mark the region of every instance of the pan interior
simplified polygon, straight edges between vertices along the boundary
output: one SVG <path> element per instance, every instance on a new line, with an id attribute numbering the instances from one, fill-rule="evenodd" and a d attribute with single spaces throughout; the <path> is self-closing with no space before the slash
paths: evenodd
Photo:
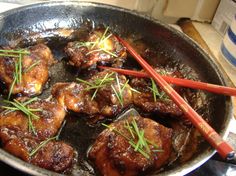
<path id="1" fill-rule="evenodd" d="M 0 21 L 0 46 L 4 45 L 17 46 L 25 46 L 44 41 L 52 49 L 53 53 L 58 60 L 63 60 L 51 69 L 51 80 L 47 88 L 41 96 L 43 98 L 47 98 L 50 92 L 50 86 L 56 82 L 65 81 L 73 81 L 78 72 L 64 62 L 65 55 L 63 49 L 67 42 L 75 39 L 83 33 L 87 23 L 96 26 L 100 25 L 109 26 L 111 30 L 124 37 L 132 37 L 138 40 L 143 40 L 155 49 L 159 53 L 158 60 L 147 60 L 153 65 L 160 63 L 158 62 L 180 63 L 187 65 L 186 69 L 191 68 L 198 78 L 202 81 L 215 84 L 224 85 L 226 84 L 220 72 L 208 56 L 195 44 L 191 40 L 167 26 L 148 18 L 123 9 L 105 5 L 90 3 L 81 3 L 77 2 L 63 3 L 46 3 L 34 5 L 10 11 L 2 14 Z M 88 147 L 94 139 L 94 138 L 102 129 L 97 127 L 95 133 L 93 128 L 89 129 L 85 128 L 86 124 L 86 120 L 82 117 L 78 118 L 75 114 L 71 114 L 68 118 L 68 122 L 61 134 L 61 139 L 73 145 L 76 149 L 80 151 L 79 155 L 85 155 Z M 229 97 L 207 93 L 204 93 L 207 97 L 208 104 L 207 109 L 212 127 L 223 136 L 229 120 L 231 103 Z M 192 169 L 196 168 L 198 164 L 206 160 L 213 152 L 206 143 L 202 143 L 197 154 L 185 165 Z M 75 169 L 73 174 L 84 174 L 93 172 L 87 161 L 83 161 L 79 168 Z M 162 174 L 173 173 L 180 173 L 182 168 L 173 167 Z M 131 61 L 127 67 L 134 66 L 138 68 L 138 65 Z M 47 171 L 41 171 L 39 168 L 39 173 L 47 173 Z M 1 149 L 0 154 L 4 155 Z M 84 138 L 80 140 L 78 136 Z M 13 156 L 11 160 L 16 160 Z M 30 166 L 34 170 L 34 166 Z"/>

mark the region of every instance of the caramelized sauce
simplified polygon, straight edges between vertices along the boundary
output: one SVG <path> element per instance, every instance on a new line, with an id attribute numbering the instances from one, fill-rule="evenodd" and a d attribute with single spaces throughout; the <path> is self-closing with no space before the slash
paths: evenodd
<path id="1" fill-rule="evenodd" d="M 90 124 L 91 121 L 87 115 L 69 112 L 65 119 L 67 122 L 62 131 L 59 139 L 71 144 L 78 153 L 77 164 L 73 167 L 72 175 L 93 175 L 96 173 L 87 157 L 87 151 L 98 135 L 104 128 L 100 126 L 101 121 L 94 124 Z M 76 77 L 79 77 L 85 79 L 99 70 L 93 69 L 88 72 L 78 70 L 67 64 L 67 59 L 63 50 L 68 41 L 79 40 L 88 32 L 89 27 L 85 26 L 77 31 L 64 31 L 60 28 L 58 35 L 73 34 L 68 36 L 54 36 L 44 37 L 43 42 L 45 42 L 49 46 L 58 62 L 50 68 L 50 78 L 43 92 L 39 97 L 42 98 L 49 98 L 52 85 L 58 82 L 70 82 L 75 81 Z M 168 117 L 162 117 L 156 114 L 148 114 L 139 109 L 137 109 L 143 117 L 149 117 L 166 126 L 174 129 L 174 140 L 179 140 L 173 145 L 183 145 L 182 150 L 173 155 L 169 165 L 162 169 L 163 170 L 172 168 L 181 163 L 185 162 L 192 157 L 193 154 L 197 152 L 199 144 L 202 140 L 196 130 L 189 124 L 174 118 Z M 177 60 L 173 61 L 165 53 L 160 50 L 162 49 L 154 46 L 156 45 L 140 39 L 136 40 L 134 35 L 128 39 L 132 44 L 135 47 L 140 51 L 142 55 L 146 55 L 147 61 L 155 67 L 158 66 L 170 71 L 177 70 L 185 77 L 198 80 L 198 75 L 189 67 Z M 202 115 L 209 120 L 208 103 L 209 101 L 207 95 L 202 92 L 183 88 L 180 88 L 183 97 Z M 129 55 L 124 65 L 124 68 L 131 68 L 139 70 L 142 68 L 138 65 Z M 36 39 L 26 40 L 21 42 L 21 46 L 27 46 L 32 44 L 27 42 L 42 42 L 42 40 Z M 103 123 L 110 123 L 113 119 L 104 119 Z M 190 141 L 181 141 L 184 138 L 188 138 Z M 183 134 L 178 134 L 178 130 L 182 130 Z M 2 97 L 3 91 L 1 91 L 0 99 Z"/>

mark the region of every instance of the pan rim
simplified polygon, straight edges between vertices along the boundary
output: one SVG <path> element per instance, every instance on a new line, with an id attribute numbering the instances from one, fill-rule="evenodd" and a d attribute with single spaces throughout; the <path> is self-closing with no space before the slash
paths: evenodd
<path id="1" fill-rule="evenodd" d="M 49 2 L 42 2 L 31 4 L 6 11 L 0 14 L 0 22 L 4 18 L 10 15 L 29 9 L 46 6 L 47 7 L 54 7 L 63 5 L 68 6 L 78 7 L 78 6 L 107 8 L 118 11 L 127 13 L 153 22 L 159 25 L 173 33 L 183 38 L 191 47 L 195 47 L 202 56 L 210 59 L 207 59 L 211 67 L 213 67 L 221 83 L 225 85 L 229 85 L 229 81 L 227 81 L 227 78 L 220 69 L 219 67 L 210 55 L 205 52 L 199 45 L 186 35 L 170 26 L 166 25 L 151 17 L 146 15 L 141 14 L 137 12 L 123 8 L 105 4 L 101 3 L 78 1 L 53 1 Z M 23 161 L 1 149 L 0 150 L 0 160 L 20 170 L 28 173 L 34 175 L 61 175 L 54 172 L 46 170 Z M 159 174 L 160 175 L 172 174 L 175 175 L 183 175 L 190 172 L 198 167 L 204 163 L 215 154 L 215 150 L 211 148 L 207 151 L 205 151 L 194 159 L 189 161 L 191 163 L 186 163 L 180 166 L 187 168 L 183 170 L 173 169 L 169 171 L 165 171 Z M 226 104 L 226 109 L 227 107 L 226 114 L 231 118 L 227 118 L 224 125 L 225 129 L 221 130 L 220 135 L 225 139 L 229 132 L 229 124 L 231 121 L 233 116 L 232 107 L 232 102 L 231 98 L 228 98 Z M 188 165 L 193 165 L 193 167 L 188 167 Z"/>

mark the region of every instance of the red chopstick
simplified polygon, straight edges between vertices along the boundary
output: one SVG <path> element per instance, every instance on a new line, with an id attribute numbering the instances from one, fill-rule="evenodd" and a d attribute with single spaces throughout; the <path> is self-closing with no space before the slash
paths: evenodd
<path id="1" fill-rule="evenodd" d="M 190 88 L 197 89 L 205 90 L 210 92 L 227 95 L 232 96 L 236 96 L 236 88 L 234 88 L 223 86 L 212 84 L 196 81 L 186 79 L 176 78 L 168 76 L 161 75 L 161 76 L 166 82 L 177 85 Z M 110 67 L 102 66 L 98 66 L 99 68 L 104 69 L 109 69 L 125 75 L 128 75 L 142 78 L 146 77 L 150 77 L 149 76 L 147 73 L 139 71 L 130 70 L 126 69 L 122 69 Z"/>
<path id="2" fill-rule="evenodd" d="M 221 156 L 221 157 L 225 159 L 232 160 L 234 157 L 235 153 L 232 147 L 220 137 L 220 135 L 216 133 L 216 132 L 199 114 L 191 108 L 191 106 L 186 103 L 182 97 L 160 76 L 139 54 L 125 41 L 119 37 L 117 37 L 121 43 L 125 46 L 130 53 L 139 63 L 145 70 L 158 84 L 172 99 L 181 109 L 186 116 L 205 138 L 218 152 Z"/>

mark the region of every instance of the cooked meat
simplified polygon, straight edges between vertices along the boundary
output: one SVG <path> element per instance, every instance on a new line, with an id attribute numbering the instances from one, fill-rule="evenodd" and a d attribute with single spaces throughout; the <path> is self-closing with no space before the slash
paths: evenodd
<path id="1" fill-rule="evenodd" d="M 57 101 L 67 109 L 70 110 L 77 112 L 81 112 L 89 114 L 94 114 L 99 113 L 98 103 L 94 100 L 91 100 L 92 94 L 90 91 L 85 91 L 86 85 L 82 84 L 72 83 L 57 83 L 53 86 L 52 90 L 52 94 L 57 100 Z"/>
<path id="2" fill-rule="evenodd" d="M 0 137 L 5 136 L 3 135 L 8 136 L 9 140 L 3 144 L 3 148 L 10 153 L 22 159 L 23 160 L 43 168 L 58 172 L 65 172 L 70 169 L 73 163 L 74 157 L 74 151 L 72 147 L 65 143 L 61 141 L 56 141 L 54 140 L 50 141 L 40 148 L 36 153 L 36 154 L 31 156 L 30 153 L 38 147 L 42 141 L 40 141 L 37 137 L 33 136 L 27 132 L 22 132 L 20 128 L 14 127 L 1 127 L 0 130 Z"/>
<path id="3" fill-rule="evenodd" d="M 11 124 L 9 125 L 1 126 L 0 129 L 0 138 L 2 143 L 2 147 L 7 151 L 12 154 L 21 159 L 28 162 L 30 161 L 30 157 L 29 155 L 30 151 L 37 147 L 40 142 L 41 141 L 37 139 L 37 137 L 31 134 L 27 131 L 22 130 L 20 126 L 15 126 Z"/>
<path id="4" fill-rule="evenodd" d="M 65 143 L 60 141 L 52 141 L 47 144 L 39 151 L 36 154 L 32 159 L 30 162 L 33 164 L 46 169 L 52 170 L 58 172 L 64 172 L 72 168 L 70 168 L 73 163 L 74 155 L 74 151 L 72 147 Z"/>
<path id="5" fill-rule="evenodd" d="M 173 161 L 177 160 L 181 162 L 179 163 L 182 163 L 188 160 L 197 152 L 197 148 L 200 142 L 201 135 L 200 135 L 199 131 L 192 127 L 186 127 L 186 124 L 185 126 L 184 122 L 175 121 L 171 121 L 170 124 L 173 131 L 172 143 L 173 147 L 172 159 Z"/>
<path id="6" fill-rule="evenodd" d="M 32 123 L 34 127 L 37 134 L 37 137 L 41 140 L 47 139 L 47 138 L 55 135 L 60 127 L 64 119 L 65 115 L 65 111 L 63 107 L 57 103 L 55 102 L 43 100 L 38 100 L 40 101 L 35 101 L 28 105 L 29 108 L 36 109 L 40 109 L 42 110 L 38 112 L 34 112 L 34 114 L 40 117 L 38 120 L 32 120 Z M 28 119 L 26 115 L 20 111 L 15 111 L 8 113 L 2 112 L 0 115 L 0 128 L 6 126 L 12 126 L 19 127 L 23 132 L 28 131 Z"/>
<path id="7" fill-rule="evenodd" d="M 150 119 L 135 116 L 137 117 L 130 117 L 126 119 L 122 119 L 111 124 L 109 129 L 106 129 L 99 135 L 89 151 L 88 155 L 98 170 L 102 175 L 110 175 L 114 176 L 125 175 L 123 176 L 129 175 L 129 176 L 141 174 L 145 172 L 155 170 L 159 168 L 167 163 L 171 153 L 171 144 L 172 130 L 165 127 Z M 132 138 L 137 145 L 137 135 L 133 134 L 136 138 L 133 138 L 131 132 L 127 128 L 127 124 L 132 124 L 133 121 L 135 121 L 140 131 L 144 130 L 144 135 L 145 141 L 151 141 L 151 143 L 148 143 L 148 148 L 150 149 L 150 153 L 143 149 L 145 151 L 149 154 L 147 158 L 142 154 L 134 149 L 130 144 Z M 163 150 L 155 153 L 155 149 Z M 158 145 L 158 148 L 153 147 Z"/>
<path id="8" fill-rule="evenodd" d="M 135 106 L 140 107 L 143 111 L 148 112 L 154 112 L 162 115 L 177 116 L 182 116 L 183 114 L 181 110 L 158 86 L 156 86 L 157 90 L 156 97 L 156 101 L 154 98 L 151 81 L 147 79 L 133 78 L 130 83 L 130 85 L 141 93 L 133 92 L 133 101 L 135 105 Z M 174 87 L 178 92 L 178 87 Z"/>
<path id="9" fill-rule="evenodd" d="M 74 150 L 68 145 L 62 142 L 58 142 L 54 140 L 50 140 L 49 139 L 56 135 L 58 131 L 61 126 L 65 116 L 65 111 L 63 107 L 57 103 L 49 101 L 43 100 L 39 100 L 41 101 L 36 101 L 29 104 L 28 108 L 32 109 L 36 109 L 40 108 L 42 110 L 38 112 L 32 112 L 40 118 L 36 120 L 32 117 L 32 124 L 36 132 L 36 134 L 29 130 L 29 118 L 23 112 L 19 111 L 8 112 L 6 111 L 1 112 L 0 117 L 0 137 L 2 144 L 3 148 L 7 151 L 23 160 L 34 164 L 44 168 L 59 172 L 65 171 L 71 167 L 74 156 Z M 42 142 L 48 140 L 49 140 L 35 155 L 31 155 L 30 153 L 39 146 Z"/>
<path id="10" fill-rule="evenodd" d="M 12 94 L 16 94 L 20 93 L 27 96 L 36 95 L 41 93 L 42 91 L 43 85 L 47 82 L 49 75 L 49 66 L 53 64 L 54 60 L 52 54 L 50 50 L 46 45 L 42 44 L 38 44 L 29 48 L 28 50 L 30 54 L 28 55 L 24 55 L 22 61 L 22 78 L 21 82 L 17 83 L 15 83 L 12 90 Z M 19 58 L 5 57 L 0 57 L 0 81 L 2 81 L 6 86 L 8 90 L 9 91 L 14 81 L 15 67 L 15 65 Z"/>
<path id="11" fill-rule="evenodd" d="M 82 41 L 70 42 L 65 49 L 65 51 L 69 57 L 69 63 L 74 66 L 80 68 L 87 68 L 92 66 L 96 66 L 96 64 L 103 64 L 101 65 L 114 64 L 112 65 L 118 67 L 122 66 L 122 65 L 127 54 L 125 49 L 119 42 L 115 36 L 106 30 L 104 30 L 98 29 L 100 30 L 95 30 L 91 32 L 85 41 Z"/>
<path id="12" fill-rule="evenodd" d="M 103 116 L 113 116 L 120 112 L 122 108 L 126 107 L 132 103 L 132 94 L 129 84 L 125 84 L 127 80 L 124 75 L 117 75 L 114 73 L 109 71 L 100 72 L 94 76 L 90 79 L 86 81 L 91 84 L 90 86 L 85 83 L 58 83 L 53 86 L 52 90 L 52 94 L 57 100 L 60 104 L 64 106 L 68 109 L 76 112 L 83 113 L 91 115 L 95 115 L 99 114 Z M 118 98 L 114 91 L 119 92 L 119 88 L 119 84 L 121 88 L 120 94 L 123 95 Z M 97 89 L 89 89 L 96 84 L 99 88 Z M 101 81 L 106 77 L 107 78 L 105 82 Z M 96 92 L 95 98 L 92 98 L 95 92 Z M 116 77 L 120 83 L 117 83 Z M 100 82 L 103 82 L 103 84 L 99 85 Z M 119 101 L 119 98 L 123 100 Z"/>

